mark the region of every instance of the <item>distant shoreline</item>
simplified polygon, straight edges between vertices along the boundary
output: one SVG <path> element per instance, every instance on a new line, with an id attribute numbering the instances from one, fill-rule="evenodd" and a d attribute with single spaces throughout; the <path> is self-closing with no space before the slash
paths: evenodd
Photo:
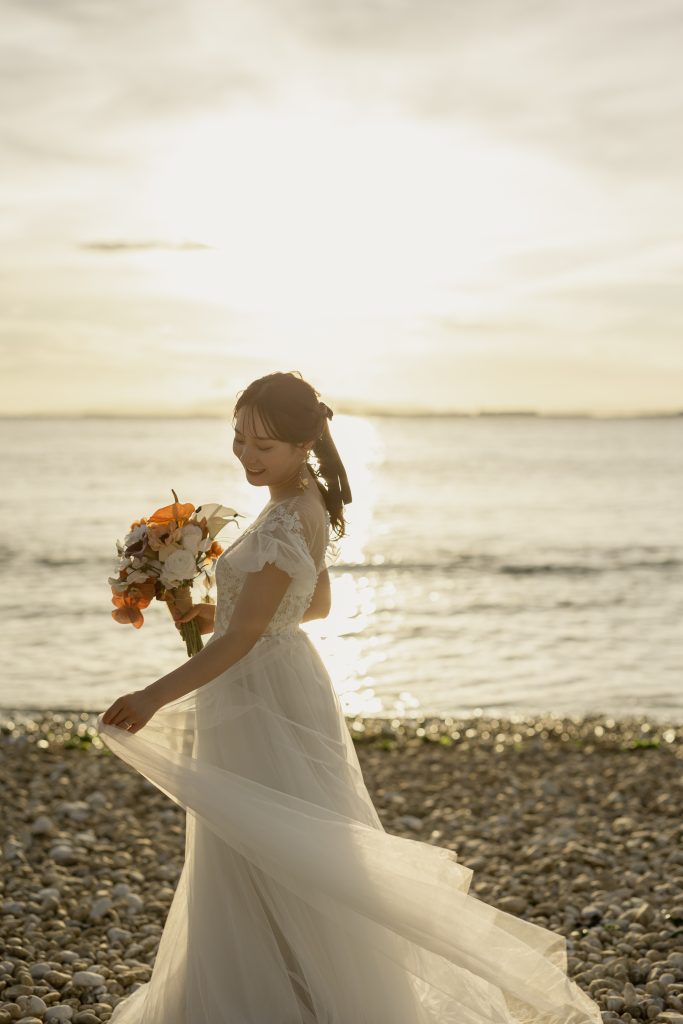
<path id="1" fill-rule="evenodd" d="M 523 410 L 480 411 L 476 412 L 406 410 L 402 411 L 363 409 L 345 409 L 338 406 L 334 411 L 339 415 L 391 419 L 458 419 L 523 418 L 543 419 L 583 419 L 603 421 L 683 418 L 683 409 L 666 412 L 654 412 L 642 411 L 618 413 L 566 412 L 550 412 Z M 89 412 L 79 413 L 34 413 L 0 414 L 0 420 L 19 421 L 31 420 L 40 421 L 69 420 L 208 420 L 228 421 L 228 413 L 184 411 L 180 410 L 175 412 L 123 413 Z"/>

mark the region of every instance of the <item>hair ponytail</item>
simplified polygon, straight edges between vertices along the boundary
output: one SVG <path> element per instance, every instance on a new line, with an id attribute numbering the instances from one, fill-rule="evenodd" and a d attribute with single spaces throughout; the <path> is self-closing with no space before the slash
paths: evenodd
<path id="1" fill-rule="evenodd" d="M 325 500 L 333 525 L 340 520 L 343 526 L 343 505 L 351 503 L 352 495 L 346 471 L 331 434 L 329 423 L 333 416 L 333 412 L 325 403 L 319 402 L 323 417 L 321 433 L 313 446 L 313 451 L 318 461 L 319 469 L 310 467 L 316 478 L 320 477 L 325 480 L 326 490 L 316 480 Z M 338 536 L 344 536 L 342 531 Z"/>

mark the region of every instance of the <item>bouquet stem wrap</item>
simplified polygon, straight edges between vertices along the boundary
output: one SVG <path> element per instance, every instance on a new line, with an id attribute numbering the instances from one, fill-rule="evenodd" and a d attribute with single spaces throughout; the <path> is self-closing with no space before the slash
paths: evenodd
<path id="1" fill-rule="evenodd" d="M 191 657 L 202 649 L 204 645 L 197 617 L 180 624 L 180 633 L 186 645 L 187 655 Z M 192 608 L 191 586 L 187 585 L 173 589 L 173 602 L 182 616 Z"/>

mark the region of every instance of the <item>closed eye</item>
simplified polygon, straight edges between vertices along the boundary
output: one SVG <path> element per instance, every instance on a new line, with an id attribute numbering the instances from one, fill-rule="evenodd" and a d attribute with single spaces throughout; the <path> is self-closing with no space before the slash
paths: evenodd
<path id="1" fill-rule="evenodd" d="M 257 446 L 258 450 L 262 451 L 266 451 L 271 450 L 271 447 L 263 447 Z M 235 441 L 238 443 L 243 443 L 243 439 L 237 436 L 235 436 Z"/>

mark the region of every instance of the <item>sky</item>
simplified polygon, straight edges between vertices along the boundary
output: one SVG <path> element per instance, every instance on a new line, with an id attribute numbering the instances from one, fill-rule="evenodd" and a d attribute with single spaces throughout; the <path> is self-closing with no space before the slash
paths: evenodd
<path id="1" fill-rule="evenodd" d="M 252 379 L 275 370 L 299 370 L 335 410 L 405 412 L 668 413 L 683 410 L 683 76 L 683 1 L 492 0 L 485 4 L 455 0 L 246 0 L 137 0 L 0 0 L 0 415 L 231 414 L 237 395 Z"/>

